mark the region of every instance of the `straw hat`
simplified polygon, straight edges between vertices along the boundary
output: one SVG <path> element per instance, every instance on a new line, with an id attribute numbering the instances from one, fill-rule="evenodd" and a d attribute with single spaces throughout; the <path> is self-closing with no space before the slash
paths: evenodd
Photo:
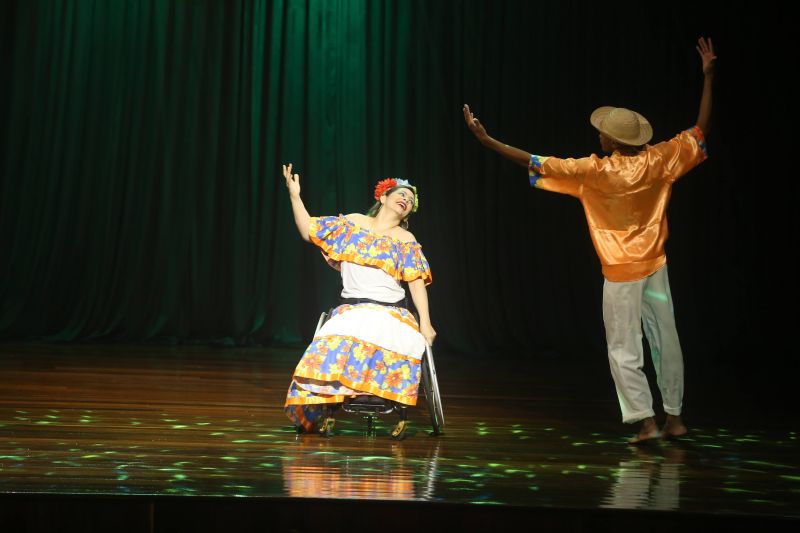
<path id="1" fill-rule="evenodd" d="M 602 133 L 620 143 L 631 146 L 640 146 L 646 144 L 652 137 L 652 128 L 648 120 L 638 113 L 624 108 L 617 108 L 610 106 L 598 107 L 591 115 L 590 121 L 593 126 Z"/>

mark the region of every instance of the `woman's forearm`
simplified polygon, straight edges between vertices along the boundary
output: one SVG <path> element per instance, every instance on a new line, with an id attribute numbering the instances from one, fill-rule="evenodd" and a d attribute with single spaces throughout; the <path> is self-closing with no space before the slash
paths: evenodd
<path id="1" fill-rule="evenodd" d="M 297 228 L 301 236 L 305 241 L 310 242 L 309 231 L 311 221 L 311 217 L 306 209 L 302 200 L 299 194 L 295 195 L 291 195 L 290 197 L 294 218 Z"/>
<path id="2" fill-rule="evenodd" d="M 423 279 L 417 279 L 409 283 L 409 287 L 412 299 L 420 318 L 420 323 L 431 324 L 427 293 Z"/>

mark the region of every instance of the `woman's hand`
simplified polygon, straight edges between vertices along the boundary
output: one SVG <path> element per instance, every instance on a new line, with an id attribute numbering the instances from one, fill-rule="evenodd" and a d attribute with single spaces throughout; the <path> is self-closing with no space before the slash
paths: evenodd
<path id="1" fill-rule="evenodd" d="M 422 323 L 420 326 L 420 332 L 425 338 L 428 345 L 432 346 L 437 333 L 429 322 L 427 323 Z"/>
<path id="2" fill-rule="evenodd" d="M 292 174 L 292 163 L 283 166 L 283 175 L 285 179 L 285 184 L 289 192 L 293 214 L 297 228 L 303 240 L 310 242 L 309 231 L 311 218 L 306 209 L 300 196 L 300 178 L 299 174 Z"/>
<path id="3" fill-rule="evenodd" d="M 291 197 L 299 197 L 300 193 L 300 178 L 299 174 L 292 174 L 292 165 L 291 163 L 287 165 L 283 165 L 283 175 L 285 179 L 285 184 L 288 190 Z"/>

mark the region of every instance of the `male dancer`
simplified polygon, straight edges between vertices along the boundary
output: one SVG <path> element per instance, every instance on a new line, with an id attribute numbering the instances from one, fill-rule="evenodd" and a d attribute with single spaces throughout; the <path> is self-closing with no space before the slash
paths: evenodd
<path id="1" fill-rule="evenodd" d="M 642 115 L 624 108 L 600 107 L 591 114 L 590 122 L 599 132 L 600 146 L 610 156 L 567 159 L 537 156 L 507 145 L 491 137 L 466 104 L 463 111 L 466 124 L 482 144 L 518 164 L 528 167 L 530 183 L 537 188 L 574 196 L 582 202 L 595 249 L 601 261 L 604 278 L 603 313 L 610 366 L 625 424 L 641 422 L 639 432 L 629 442 L 640 443 L 660 437 L 675 438 L 688 432 L 681 418 L 683 387 L 683 360 L 674 318 L 664 247 L 668 234 L 666 213 L 673 183 L 706 158 L 705 137 L 708 133 L 712 99 L 713 70 L 716 58 L 711 40 L 699 38 L 697 49 L 702 61 L 704 81 L 696 125 L 667 141 L 650 146 L 646 144 L 652 138 L 652 127 Z M 660 432 L 655 421 L 649 385 L 643 370 L 642 322 L 649 342 L 667 419 Z"/>

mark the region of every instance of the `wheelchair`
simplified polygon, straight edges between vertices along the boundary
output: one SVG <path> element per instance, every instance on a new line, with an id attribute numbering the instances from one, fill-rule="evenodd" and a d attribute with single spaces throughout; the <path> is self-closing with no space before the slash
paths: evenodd
<path id="1" fill-rule="evenodd" d="M 335 426 L 335 412 L 340 408 L 347 413 L 362 415 L 366 423 L 366 434 L 373 435 L 375 431 L 375 421 L 381 415 L 397 413 L 400 419 L 391 432 L 392 439 L 401 440 L 405 437 L 405 432 L 409 424 L 407 413 L 408 407 L 397 402 L 372 395 L 360 395 L 347 398 L 343 403 L 332 406 L 326 406 L 322 422 L 317 430 L 322 436 L 331 437 Z M 444 417 L 432 350 L 426 342 L 426 349 L 421 361 L 421 373 L 420 388 L 426 399 L 430 418 L 433 436 L 442 435 L 444 426 Z M 323 324 L 331 317 L 333 309 L 321 313 L 314 334 L 315 338 Z"/>

